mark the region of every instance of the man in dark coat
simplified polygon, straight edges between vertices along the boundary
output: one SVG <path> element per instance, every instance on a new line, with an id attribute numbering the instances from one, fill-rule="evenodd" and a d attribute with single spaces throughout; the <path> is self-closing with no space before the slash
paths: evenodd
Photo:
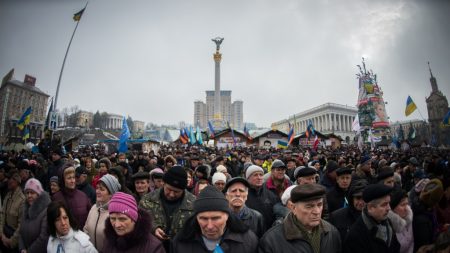
<path id="1" fill-rule="evenodd" d="M 363 199 L 366 203 L 366 206 L 363 210 L 361 215 L 348 233 L 344 243 L 344 248 L 343 252 L 350 253 L 376 253 L 380 252 L 387 253 L 392 253 L 399 252 L 400 246 L 391 223 L 387 217 L 390 209 L 390 194 L 393 188 L 382 184 L 373 184 L 366 187 L 363 192 Z"/>
<path id="2" fill-rule="evenodd" d="M 247 168 L 246 173 L 246 178 L 249 182 L 250 186 L 248 193 L 248 197 L 246 203 L 248 207 L 256 210 L 262 214 L 264 218 L 264 223 L 265 230 L 271 227 L 273 223 L 278 217 L 283 215 L 281 214 L 277 214 L 273 211 L 282 206 L 280 198 L 277 196 L 266 187 L 263 186 L 263 180 L 264 170 L 260 166 L 252 165 Z"/>
<path id="3" fill-rule="evenodd" d="M 351 183 L 348 195 L 349 206 L 344 208 L 339 209 L 331 213 L 329 221 L 336 227 L 340 234 L 342 243 L 345 239 L 347 234 L 351 227 L 361 215 L 361 213 L 365 205 L 362 196 L 363 191 L 367 185 L 367 180 L 357 180 Z"/>
<path id="4" fill-rule="evenodd" d="M 194 202 L 194 215 L 188 219 L 183 229 L 176 235 L 171 248 L 171 252 L 175 253 L 179 252 L 186 253 L 232 252 L 238 252 L 253 253 L 257 252 L 258 240 L 256 236 L 250 229 L 237 219 L 234 215 L 230 215 L 230 210 L 228 206 L 228 202 L 222 193 L 212 186 L 206 186 L 200 193 L 198 197 Z"/>
<path id="5" fill-rule="evenodd" d="M 351 174 L 352 172 L 350 168 L 342 167 L 336 170 L 336 176 L 336 185 L 331 189 L 326 194 L 328 206 L 328 210 L 330 213 L 343 207 L 348 206 L 347 192 L 349 187 L 351 183 Z"/>
<path id="6" fill-rule="evenodd" d="M 258 250 L 259 253 L 279 253 L 302 252 L 314 253 L 325 252 L 330 253 L 341 252 L 341 242 L 339 234 L 335 227 L 321 218 L 321 214 L 323 206 L 323 202 L 325 195 L 325 187 L 318 184 L 307 184 L 297 186 L 292 189 L 290 200 L 292 202 L 291 211 L 282 223 L 268 230 L 261 239 Z"/>
<path id="7" fill-rule="evenodd" d="M 84 166 L 80 166 L 76 168 L 76 181 L 77 189 L 85 193 L 88 198 L 90 199 L 91 203 L 96 203 L 96 193 L 95 189 L 92 186 L 87 180 L 89 172 L 87 170 Z"/>
<path id="8" fill-rule="evenodd" d="M 250 186 L 247 180 L 243 178 L 239 177 L 235 177 L 226 183 L 224 191 L 227 199 L 229 203 L 230 210 L 232 215 L 234 215 L 246 225 L 259 237 L 261 237 L 265 231 L 264 230 L 264 223 L 262 214 L 255 210 L 247 207 L 245 204 L 248 194 L 248 190 Z"/>

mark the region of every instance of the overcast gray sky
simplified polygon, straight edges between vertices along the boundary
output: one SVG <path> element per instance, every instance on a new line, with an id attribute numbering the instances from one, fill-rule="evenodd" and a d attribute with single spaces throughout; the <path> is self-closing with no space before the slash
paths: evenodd
<path id="1" fill-rule="evenodd" d="M 59 108 L 77 105 L 82 109 L 94 112 L 98 110 L 127 115 L 136 120 L 161 124 L 193 121 L 193 102 L 198 99 L 205 100 L 205 90 L 214 90 L 214 64 L 212 56 L 216 46 L 210 39 L 219 36 L 226 38 L 222 44 L 221 89 L 232 90 L 232 100 L 240 99 L 244 101 L 244 121 L 264 126 L 304 110 L 329 102 L 351 105 L 356 105 L 358 83 L 355 75 L 362 56 L 366 57 L 366 65 L 376 73 L 387 104 L 386 109 L 391 121 L 420 118 L 417 111 L 406 119 L 404 112 L 407 95 L 411 95 L 424 117 L 428 117 L 425 101 L 431 90 L 427 61 L 431 62 L 433 72 L 444 95 L 450 97 L 450 1 L 438 1 L 350 0 L 346 1 L 304 0 L 229 0 L 225 1 L 207 0 L 188 1 L 184 0 L 145 0 L 139 1 L 98 0 L 90 2 L 81 20 L 69 53 L 61 85 L 58 104 Z M 5 75 L 11 68 L 15 68 L 15 79 L 22 80 L 26 73 L 36 77 L 38 87 L 52 96 L 55 94 L 59 73 L 67 45 L 76 24 L 72 19 L 73 14 L 83 8 L 87 1 L 74 1 L 0 0 L 0 76 Z"/>

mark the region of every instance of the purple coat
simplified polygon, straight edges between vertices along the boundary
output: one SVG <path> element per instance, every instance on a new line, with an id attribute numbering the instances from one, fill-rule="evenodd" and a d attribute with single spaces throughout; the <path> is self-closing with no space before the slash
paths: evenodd
<path id="1" fill-rule="evenodd" d="M 91 204 L 89 199 L 85 193 L 76 189 L 72 190 L 65 188 L 64 189 L 56 193 L 52 196 L 52 201 L 60 201 L 64 202 L 76 220 L 79 228 L 83 228 L 87 219 L 88 214 L 91 208 Z"/>

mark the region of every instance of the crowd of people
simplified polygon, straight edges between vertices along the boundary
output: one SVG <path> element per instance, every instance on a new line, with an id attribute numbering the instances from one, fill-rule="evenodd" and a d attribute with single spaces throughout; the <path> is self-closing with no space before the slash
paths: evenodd
<path id="1" fill-rule="evenodd" d="M 31 152 L 0 151 L 0 252 L 38 253 L 43 252 L 238 252 L 278 253 L 285 252 L 346 252 L 399 252 L 403 253 L 450 252 L 450 190 L 449 149 L 415 148 L 406 151 L 385 149 L 360 151 L 352 146 L 333 150 L 322 148 L 316 150 L 300 147 L 284 149 L 245 147 L 222 149 L 199 146 L 162 145 L 157 152 L 134 151 L 108 154 L 89 146 L 74 152 L 65 152 L 57 145 L 47 150 Z"/>

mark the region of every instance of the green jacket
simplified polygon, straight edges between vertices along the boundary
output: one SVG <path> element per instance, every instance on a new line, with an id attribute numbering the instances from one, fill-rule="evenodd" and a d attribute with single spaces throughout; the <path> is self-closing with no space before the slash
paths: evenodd
<path id="1" fill-rule="evenodd" d="M 156 228 L 160 228 L 165 231 L 167 227 L 167 223 L 164 209 L 162 205 L 161 200 L 160 193 L 162 189 L 157 190 L 152 192 L 145 195 L 140 201 L 139 206 L 148 212 L 151 216 L 153 221 L 152 224 L 152 233 L 155 233 Z M 171 229 L 173 235 L 177 234 L 183 227 L 185 222 L 193 213 L 193 203 L 196 198 L 193 194 L 185 190 L 185 193 L 181 204 L 179 208 L 172 214 Z"/>

